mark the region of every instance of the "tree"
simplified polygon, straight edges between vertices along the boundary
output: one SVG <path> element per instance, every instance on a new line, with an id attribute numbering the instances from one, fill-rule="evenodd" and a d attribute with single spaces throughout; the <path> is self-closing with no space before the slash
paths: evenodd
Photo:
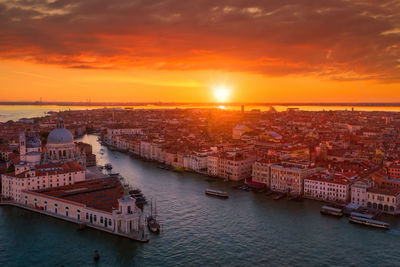
<path id="1" fill-rule="evenodd" d="M 49 133 L 48 131 L 44 131 L 46 132 L 41 132 L 40 135 L 40 139 L 42 143 L 42 145 L 45 145 L 47 142 L 47 140 Z"/>
<path id="2" fill-rule="evenodd" d="M 12 164 L 6 169 L 5 173 L 15 172 L 13 171 L 15 171 L 15 167 L 14 164 Z"/>

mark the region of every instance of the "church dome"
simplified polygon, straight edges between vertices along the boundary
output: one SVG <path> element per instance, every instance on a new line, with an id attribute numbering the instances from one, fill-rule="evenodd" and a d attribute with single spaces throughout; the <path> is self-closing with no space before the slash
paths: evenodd
<path id="1" fill-rule="evenodd" d="M 47 140 L 47 144 L 69 144 L 74 142 L 74 140 L 73 136 L 71 132 L 64 128 L 64 126 L 61 116 L 58 120 L 57 124 L 57 128 L 51 131 L 48 136 Z"/>

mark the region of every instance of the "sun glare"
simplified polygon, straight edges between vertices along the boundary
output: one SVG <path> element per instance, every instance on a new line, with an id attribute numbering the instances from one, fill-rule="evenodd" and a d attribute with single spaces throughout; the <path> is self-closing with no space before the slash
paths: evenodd
<path id="1" fill-rule="evenodd" d="M 214 95 L 216 102 L 226 102 L 229 98 L 231 91 L 230 89 L 224 86 L 218 86 L 213 89 L 214 93 Z"/>

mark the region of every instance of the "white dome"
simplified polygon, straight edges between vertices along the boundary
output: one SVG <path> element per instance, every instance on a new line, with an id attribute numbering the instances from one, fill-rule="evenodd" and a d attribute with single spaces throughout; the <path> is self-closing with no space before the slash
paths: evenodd
<path id="1" fill-rule="evenodd" d="M 64 124 L 62 119 L 63 118 L 59 117 L 57 123 L 56 129 L 52 130 L 49 134 L 47 140 L 47 144 L 70 144 L 74 142 L 74 140 L 73 136 L 71 132 L 64 128 Z"/>
<path id="2" fill-rule="evenodd" d="M 72 134 L 71 133 L 71 132 L 64 128 L 57 128 L 53 130 L 52 130 L 48 136 L 47 140 L 47 144 L 69 144 L 74 142 L 74 139 Z"/>

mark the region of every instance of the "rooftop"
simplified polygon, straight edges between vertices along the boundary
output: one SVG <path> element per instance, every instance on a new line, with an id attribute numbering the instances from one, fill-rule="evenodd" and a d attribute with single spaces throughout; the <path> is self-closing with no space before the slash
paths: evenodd
<path id="1" fill-rule="evenodd" d="M 80 182 L 70 185 L 52 188 L 44 189 L 33 191 L 34 192 L 48 196 L 80 203 L 95 209 L 111 213 L 114 209 L 118 209 L 118 199 L 123 198 L 124 194 L 124 190 L 122 185 L 117 177 L 110 177 L 106 178 L 92 180 Z"/>
<path id="2" fill-rule="evenodd" d="M 396 188 L 392 188 L 378 187 L 372 187 L 367 189 L 367 192 L 379 194 L 386 195 L 394 196 L 398 196 L 400 193 L 400 189 Z"/>

